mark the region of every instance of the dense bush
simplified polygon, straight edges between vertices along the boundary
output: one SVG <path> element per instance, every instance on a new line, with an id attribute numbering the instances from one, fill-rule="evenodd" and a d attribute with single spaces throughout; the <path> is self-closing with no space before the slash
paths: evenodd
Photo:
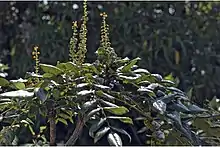
<path id="1" fill-rule="evenodd" d="M 192 98 L 198 102 L 202 102 L 207 98 L 211 98 L 217 94 L 217 88 L 219 85 L 219 53 L 218 49 L 219 43 L 219 2 L 154 2 L 89 2 L 89 16 L 91 20 L 89 23 L 88 34 L 91 39 L 87 42 L 90 47 L 88 52 L 87 61 L 94 61 L 95 57 L 94 53 L 98 45 L 98 37 L 100 20 L 98 16 L 99 12 L 104 10 L 109 13 L 109 21 L 111 24 L 110 37 L 117 53 L 125 57 L 127 56 L 131 58 L 138 56 L 142 58 L 140 64 L 154 73 L 159 73 L 163 75 L 167 75 L 171 72 L 181 80 L 179 86 L 182 90 L 187 91 L 193 88 L 192 94 Z M 41 60 L 45 63 L 55 64 L 57 60 L 63 61 L 68 58 L 67 45 L 68 40 L 71 35 L 70 25 L 72 20 L 79 20 L 82 9 L 78 2 L 50 2 L 1 2 L 1 26 L 5 28 L 0 31 L 0 37 L 1 53 L 4 49 L 11 54 L 4 61 L 10 63 L 10 67 L 9 77 L 19 77 L 24 75 L 25 71 L 32 69 L 31 54 L 31 50 L 36 43 L 41 45 L 42 51 Z M 178 59 L 178 51 L 180 54 L 180 59 Z"/>
<path id="2" fill-rule="evenodd" d="M 45 144 L 55 145 L 59 143 L 58 136 L 65 142 L 65 145 L 72 145 L 76 144 L 83 145 L 106 145 L 106 138 L 110 145 L 122 146 L 122 144 L 129 145 L 201 145 L 208 143 L 217 143 L 216 139 L 220 136 L 220 134 L 214 131 L 219 130 L 217 118 L 218 114 L 209 114 L 208 110 L 203 109 L 192 103 L 185 93 L 174 87 L 175 83 L 169 80 L 164 79 L 158 74 L 152 74 L 147 70 L 139 67 L 137 64 L 140 58 L 131 59 L 118 57 L 111 45 L 108 32 L 109 27 L 106 21 L 107 14 L 102 13 L 102 20 L 100 44 L 96 52 L 98 58 L 93 62 L 89 63 L 85 63 L 85 55 L 90 45 L 87 49 L 87 25 L 88 15 L 86 2 L 84 2 L 84 7 L 83 16 L 79 29 L 76 21 L 72 24 L 73 34 L 70 40 L 69 58 L 69 62 L 57 62 L 56 66 L 41 63 L 40 56 L 40 51 L 38 47 L 34 47 L 32 54 L 35 61 L 35 72 L 31 73 L 27 72 L 23 79 L 13 80 L 8 81 L 4 78 L 0 78 L 0 86 L 4 87 L 4 93 L 0 93 L 1 123 L 4 123 L 0 133 L 0 145 L 18 145 L 32 143 L 40 145 Z M 70 124 L 74 123 L 74 131 L 61 136 L 63 129 L 56 133 L 58 121 L 64 123 L 69 130 Z M 211 110 L 216 100 L 213 101 L 208 109 Z M 205 140 L 208 137 L 213 137 L 214 139 Z M 92 136 L 94 142 L 89 142 Z"/>

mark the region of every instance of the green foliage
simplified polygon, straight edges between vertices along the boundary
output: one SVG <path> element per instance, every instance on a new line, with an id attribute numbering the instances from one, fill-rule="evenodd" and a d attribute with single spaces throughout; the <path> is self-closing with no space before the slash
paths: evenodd
<path id="1" fill-rule="evenodd" d="M 60 122 L 68 126 L 71 123 L 76 123 L 74 133 L 66 141 L 65 145 L 74 145 L 76 140 L 80 140 L 79 136 L 87 127 L 89 136 L 93 138 L 94 145 L 97 145 L 103 139 L 107 140 L 110 145 L 118 146 L 129 145 L 135 140 L 135 135 L 138 138 L 144 137 L 139 144 L 152 145 L 202 145 L 202 135 L 198 134 L 199 129 L 204 130 L 207 135 L 218 137 L 215 133 L 210 134 L 210 131 L 214 131 L 211 125 L 207 125 L 207 121 L 202 119 L 210 117 L 207 110 L 199 107 L 191 102 L 191 101 L 185 93 L 176 87 L 170 75 L 165 79 L 160 75 L 151 73 L 147 70 L 139 67 L 137 63 L 142 59 L 138 58 L 132 59 L 118 57 L 114 50 L 110 45 L 108 34 L 108 29 L 106 19 L 106 15 L 103 16 L 100 47 L 96 51 L 97 57 L 96 61 L 91 63 L 84 62 L 85 54 L 87 50 L 86 45 L 87 38 L 86 37 L 87 31 L 86 27 L 87 13 L 87 8 L 84 2 L 84 12 L 83 21 L 79 38 L 79 44 L 78 48 L 79 56 L 71 56 L 73 61 L 63 62 L 59 62 L 55 65 L 47 64 L 38 64 L 42 72 L 27 73 L 24 79 L 7 81 L 3 77 L 0 84 L 7 88 L 0 96 L 0 102 L 2 122 L 7 122 L 9 128 L 18 127 L 14 130 L 19 143 L 22 132 L 29 133 L 31 137 L 26 140 L 27 143 L 41 144 L 43 139 L 44 146 L 55 137 L 51 133 L 51 129 L 55 130 L 56 126 L 51 125 L 54 119 L 56 123 Z M 1 139 L 4 145 L 11 145 L 13 137 L 7 142 L 2 134 Z M 45 124 L 41 125 L 38 118 L 43 118 L 49 121 L 50 127 Z M 135 131 L 128 131 L 125 126 L 131 127 Z M 46 135 L 50 129 L 50 138 Z M 202 120 L 204 125 L 197 125 Z M 127 138 L 130 142 L 125 142 Z M 214 126 L 219 129 L 219 126 Z"/>
<path id="2" fill-rule="evenodd" d="M 98 37 L 100 31 L 99 28 L 100 22 L 99 13 L 103 11 L 103 7 L 107 13 L 111 24 L 110 33 L 110 37 L 116 52 L 123 57 L 129 56 L 130 58 L 134 58 L 138 56 L 142 58 L 140 65 L 153 73 L 158 73 L 164 76 L 171 73 L 180 80 L 179 86 L 182 90 L 187 91 L 193 88 L 192 99 L 202 104 L 205 98 L 211 98 L 218 93 L 219 81 L 219 53 L 218 49 L 219 43 L 219 2 L 176 2 L 172 3 L 166 2 L 158 2 L 154 3 L 142 2 L 119 2 L 89 2 L 88 8 L 92 11 L 87 15 L 92 19 L 88 23 L 88 35 L 91 36 L 87 43 L 90 48 L 87 55 L 87 61 L 91 61 L 95 60 L 94 52 L 95 52 L 99 43 Z M 3 21 L 1 23 L 4 28 L 0 33 L 0 41 L 2 55 L 9 54 L 11 58 L 10 63 L 10 77 L 19 77 L 24 76 L 25 72 L 33 67 L 33 63 L 31 59 L 31 52 L 32 44 L 40 44 L 43 49 L 41 53 L 41 61 L 44 63 L 55 64 L 57 60 L 64 61 L 68 59 L 68 46 L 67 42 L 71 36 L 71 23 L 73 19 L 79 21 L 81 18 L 82 8 L 79 2 L 49 2 L 37 2 L 33 3 L 25 2 L 6 2 L 1 4 L 1 16 Z M 3 61 L 9 62 L 7 58 Z"/>

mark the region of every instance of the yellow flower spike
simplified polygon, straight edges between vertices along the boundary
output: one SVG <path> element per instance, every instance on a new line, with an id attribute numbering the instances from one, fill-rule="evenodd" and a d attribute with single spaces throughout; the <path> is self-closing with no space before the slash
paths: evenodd
<path id="1" fill-rule="evenodd" d="M 109 37 L 109 32 L 108 34 L 109 28 L 109 26 L 106 22 L 107 15 L 104 11 L 103 13 L 100 13 L 100 15 L 102 18 L 101 34 L 100 46 L 104 47 L 105 48 L 109 48 L 111 45 Z"/>
<path id="2" fill-rule="evenodd" d="M 84 61 L 86 52 L 87 52 L 87 48 L 86 44 L 87 40 L 87 26 L 86 26 L 88 19 L 87 14 L 88 16 L 87 7 L 87 2 L 88 1 L 84 0 L 83 7 L 84 8 L 82 20 L 82 24 L 80 28 L 79 39 L 80 39 L 79 46 L 77 54 L 78 59 L 77 60 L 77 64 L 81 65 Z"/>
<path id="3" fill-rule="evenodd" d="M 76 52 L 76 48 L 78 40 L 77 37 L 78 33 L 77 29 L 78 25 L 77 27 L 77 21 L 73 21 L 75 22 L 72 22 L 72 29 L 73 31 L 72 36 L 69 43 L 69 61 L 76 62 L 77 58 L 76 60 L 77 57 Z"/>
<path id="4" fill-rule="evenodd" d="M 33 57 L 33 58 L 35 61 L 35 74 L 38 74 L 40 61 L 39 58 L 39 53 L 40 55 L 39 48 L 38 46 L 35 46 L 32 53 Z"/>

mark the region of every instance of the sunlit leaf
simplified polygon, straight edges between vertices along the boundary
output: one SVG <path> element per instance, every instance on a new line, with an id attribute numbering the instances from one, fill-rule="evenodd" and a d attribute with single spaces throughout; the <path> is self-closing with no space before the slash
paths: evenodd
<path id="1" fill-rule="evenodd" d="M 9 81 L 1 77 L 0 78 L 0 86 L 5 86 L 9 85 Z"/>
<path id="2" fill-rule="evenodd" d="M 56 119 L 56 124 L 58 121 L 64 123 L 62 124 L 68 125 L 67 121 L 63 118 L 59 118 L 61 117 L 57 118 Z"/>
<path id="3" fill-rule="evenodd" d="M 153 104 L 153 107 L 157 110 L 158 110 L 160 114 L 164 114 L 166 110 L 167 106 L 164 102 L 160 100 L 156 100 Z"/>
<path id="4" fill-rule="evenodd" d="M 126 108 L 127 107 L 121 106 L 117 107 L 104 107 L 104 111 L 105 110 L 113 114 L 120 115 L 122 115 L 130 111 Z"/>
<path id="5" fill-rule="evenodd" d="M 13 82 L 12 84 L 18 89 L 20 90 L 25 89 L 25 84 L 21 82 Z"/>
<path id="6" fill-rule="evenodd" d="M 90 95 L 88 94 L 93 94 L 94 92 L 94 90 L 83 90 L 79 92 L 78 91 L 77 95 L 81 96 Z"/>
<path id="7" fill-rule="evenodd" d="M 88 113 L 86 119 L 90 119 L 90 117 L 101 110 L 101 108 L 98 108 L 94 109 Z"/>
<path id="8" fill-rule="evenodd" d="M 107 138 L 110 145 L 120 147 L 122 146 L 122 141 L 120 136 L 116 133 L 109 133 Z"/>
<path id="9" fill-rule="evenodd" d="M 162 81 L 163 79 L 161 75 L 157 74 L 151 74 L 151 76 L 155 77 L 158 81 Z"/>
<path id="10" fill-rule="evenodd" d="M 106 118 L 113 119 L 117 119 L 124 123 L 133 124 L 133 123 L 132 119 L 128 117 L 123 117 L 113 116 L 109 116 Z"/>
<path id="11" fill-rule="evenodd" d="M 106 101 L 102 99 L 99 100 L 99 101 L 104 104 L 111 107 L 118 107 L 116 104 Z"/>
<path id="12" fill-rule="evenodd" d="M 96 84 L 94 84 L 94 86 L 101 89 L 105 89 L 109 90 L 110 88 L 110 87 L 102 85 Z"/>
<path id="13" fill-rule="evenodd" d="M 134 60 L 129 61 L 129 63 L 126 63 L 128 64 L 124 66 L 121 71 L 124 72 L 126 72 L 130 71 L 134 64 L 135 65 L 139 59 L 140 60 L 142 59 L 138 57 L 139 58 L 132 59 Z"/>
<path id="14" fill-rule="evenodd" d="M 137 69 L 132 72 L 136 73 L 140 73 L 149 74 L 149 71 L 145 69 Z"/>
<path id="15" fill-rule="evenodd" d="M 46 64 L 40 64 L 40 68 L 46 73 L 51 73 L 49 74 L 57 75 L 61 74 L 63 71 L 57 67 L 52 65 Z"/>
<path id="16" fill-rule="evenodd" d="M 78 83 L 76 87 L 78 88 L 82 88 L 89 85 L 89 83 L 80 83 L 79 85 Z"/>
<path id="17" fill-rule="evenodd" d="M 13 91 L 7 92 L 0 94 L 1 97 L 33 97 L 34 95 L 34 93 L 33 92 L 29 92 L 24 90 L 19 90 L 17 91 Z"/>
<path id="18" fill-rule="evenodd" d="M 110 129 L 109 127 L 105 127 L 103 128 L 96 133 L 94 139 L 94 143 L 95 143 L 101 139 Z"/>

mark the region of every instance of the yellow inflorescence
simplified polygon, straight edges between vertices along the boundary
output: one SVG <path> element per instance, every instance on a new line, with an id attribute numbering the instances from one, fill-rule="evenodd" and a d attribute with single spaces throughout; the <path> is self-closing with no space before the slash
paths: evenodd
<path id="1" fill-rule="evenodd" d="M 39 70 L 39 66 L 40 62 L 39 58 L 40 52 L 39 51 L 39 47 L 35 46 L 32 53 L 33 57 L 33 58 L 35 61 L 35 74 L 38 74 Z"/>
<path id="2" fill-rule="evenodd" d="M 76 47 L 78 39 L 77 40 L 77 36 L 78 32 L 77 29 L 78 25 L 77 27 L 77 21 L 73 22 L 72 28 L 73 32 L 73 34 L 70 40 L 69 57 L 70 55 L 69 59 L 70 57 L 70 61 L 75 62 L 75 61 L 77 57 L 75 56 L 77 56 L 76 53 Z"/>
<path id="3" fill-rule="evenodd" d="M 82 64 L 84 61 L 87 50 L 87 26 L 86 27 L 88 19 L 87 5 L 87 1 L 85 0 L 84 1 L 83 6 L 84 10 L 84 14 L 82 18 L 82 22 L 83 21 L 81 26 L 80 29 L 79 39 L 80 39 L 79 45 L 79 49 L 77 53 L 78 60 L 78 64 Z"/>
<path id="4" fill-rule="evenodd" d="M 109 26 L 106 22 L 107 14 L 104 12 L 99 15 L 102 17 L 101 35 L 100 45 L 105 48 L 107 48 L 111 46 L 110 40 L 109 37 Z"/>

